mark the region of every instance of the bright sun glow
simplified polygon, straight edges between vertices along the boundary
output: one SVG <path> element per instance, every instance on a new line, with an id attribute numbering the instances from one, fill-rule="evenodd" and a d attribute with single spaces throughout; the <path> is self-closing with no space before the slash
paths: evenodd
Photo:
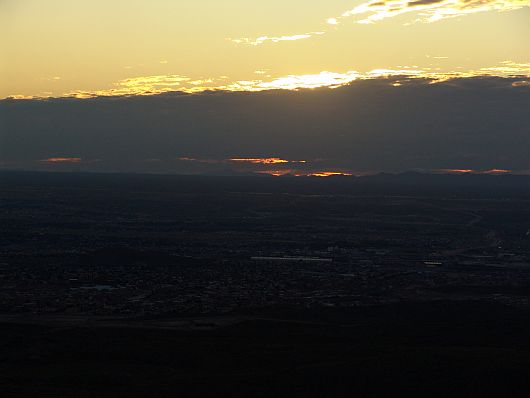
<path id="1" fill-rule="evenodd" d="M 362 74 L 356 71 L 338 72 L 324 71 L 316 74 L 292 75 L 265 80 L 261 79 L 227 82 L 225 77 L 205 79 L 203 78 L 193 79 L 189 77 L 178 75 L 167 75 L 143 76 L 122 80 L 114 84 L 113 88 L 104 90 L 88 91 L 77 90 L 66 94 L 65 97 L 86 98 L 91 98 L 99 96 L 116 96 L 151 95 L 172 92 L 179 92 L 191 94 L 207 91 L 252 91 L 313 89 L 322 87 L 335 88 L 360 80 L 395 77 L 401 77 L 405 79 L 418 78 L 426 79 L 436 82 L 444 81 L 454 78 L 463 78 L 483 76 L 517 77 L 521 79 L 512 84 L 521 86 L 527 85 L 530 77 L 530 63 L 518 63 L 511 61 L 505 61 L 495 66 L 481 68 L 477 70 L 463 71 L 459 70 L 444 72 L 429 68 L 420 68 L 414 66 L 399 68 L 388 68 L 374 69 Z M 37 97 L 31 96 L 18 95 L 8 97 L 12 99 L 29 99 Z M 391 85 L 398 87 L 402 85 L 402 81 L 393 81 Z M 257 73 L 261 76 L 269 72 Z"/>

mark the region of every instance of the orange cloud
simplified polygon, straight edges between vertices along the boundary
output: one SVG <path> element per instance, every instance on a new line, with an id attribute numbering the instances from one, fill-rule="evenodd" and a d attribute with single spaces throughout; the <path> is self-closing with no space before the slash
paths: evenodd
<path id="1" fill-rule="evenodd" d="M 322 177 L 341 176 L 353 176 L 353 174 L 349 173 L 337 172 L 323 171 L 319 171 L 321 172 L 317 172 L 309 174 L 308 175 L 308 176 L 313 177 Z"/>
<path id="2" fill-rule="evenodd" d="M 275 176 L 282 176 L 289 175 L 297 177 L 322 177 L 343 176 L 354 176 L 351 173 L 339 172 L 322 171 L 314 172 L 305 172 L 300 170 L 292 169 L 282 169 L 280 170 L 264 170 L 255 172 L 258 174 L 265 174 Z"/>
<path id="3" fill-rule="evenodd" d="M 469 169 L 440 169 L 442 170 L 437 170 L 437 172 L 452 174 L 471 174 L 476 172 L 475 170 Z"/>
<path id="4" fill-rule="evenodd" d="M 278 177 L 283 176 L 290 175 L 298 177 L 303 176 L 303 174 L 300 174 L 297 170 L 287 169 L 283 169 L 281 170 L 270 170 L 258 171 L 255 173 L 260 174 L 264 174 Z"/>
<path id="5" fill-rule="evenodd" d="M 279 158 L 233 158 L 228 160 L 231 162 L 241 163 L 260 164 L 264 164 L 268 165 L 272 164 L 293 163 L 305 163 L 307 162 L 303 160 L 301 161 L 295 161 L 287 160 Z"/>
<path id="6" fill-rule="evenodd" d="M 83 160 L 82 159 L 77 157 L 52 157 L 54 158 L 50 158 L 41 160 L 41 162 L 52 163 L 79 163 Z"/>
<path id="7" fill-rule="evenodd" d="M 177 160 L 189 162 L 208 163 L 214 164 L 229 163 L 251 164 L 258 165 L 270 165 L 292 163 L 306 163 L 306 160 L 288 160 L 276 157 L 268 158 L 233 158 L 221 160 L 211 159 L 205 159 L 189 157 L 178 157 Z"/>

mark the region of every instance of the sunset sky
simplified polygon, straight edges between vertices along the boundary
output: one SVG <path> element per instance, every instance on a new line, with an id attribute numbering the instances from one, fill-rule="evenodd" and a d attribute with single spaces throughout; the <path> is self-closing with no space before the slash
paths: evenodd
<path id="1" fill-rule="evenodd" d="M 0 168 L 63 171 L 134 172 L 205 174 L 336 175 L 415 170 L 458 173 L 530 173 L 530 0 L 331 0 L 321 1 L 299 0 L 147 0 L 0 0 Z"/>
<path id="2" fill-rule="evenodd" d="M 103 94 L 127 94 L 181 90 L 199 91 L 206 87 L 245 89 L 325 85 L 351 81 L 354 77 L 402 71 L 413 73 L 457 73 L 530 74 L 530 0 L 421 0 L 409 2 L 401 0 L 387 2 L 350 0 L 275 0 L 259 1 L 237 0 L 89 0 L 1 0 L 0 5 L 0 56 L 1 74 L 0 97 L 17 96 L 53 96 Z"/>

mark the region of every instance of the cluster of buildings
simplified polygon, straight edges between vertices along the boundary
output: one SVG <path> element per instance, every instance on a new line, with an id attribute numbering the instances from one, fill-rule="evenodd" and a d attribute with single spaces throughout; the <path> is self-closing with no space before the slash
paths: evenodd
<path id="1" fill-rule="evenodd" d="M 238 257 L 234 254 L 228 258 L 193 259 L 176 257 L 169 263 L 152 263 L 144 259 L 116 264 L 100 259 L 79 262 L 79 256 L 43 257 L 4 257 L 0 267 L 0 313 L 60 314 L 134 317 L 141 316 L 234 313 L 269 307 L 312 308 L 336 306 L 345 307 L 379 304 L 403 300 L 476 299 L 494 300 L 525 307 L 530 297 L 530 267 L 523 256 L 505 252 L 457 255 L 443 258 L 439 255 L 414 256 L 410 253 L 372 248 L 360 249 L 330 247 L 324 251 L 293 255 L 287 253 Z"/>

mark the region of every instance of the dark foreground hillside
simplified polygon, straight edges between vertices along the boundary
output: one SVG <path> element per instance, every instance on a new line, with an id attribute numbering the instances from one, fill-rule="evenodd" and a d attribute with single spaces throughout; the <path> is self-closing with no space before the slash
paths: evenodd
<path id="1" fill-rule="evenodd" d="M 463 396 L 472 397 L 528 396 L 530 388 L 530 319 L 524 313 L 499 305 L 476 302 L 433 302 L 382 306 L 349 311 L 329 310 L 303 312 L 273 309 L 259 314 L 248 314 L 229 319 L 215 318 L 176 323 L 174 319 L 142 320 L 121 324 L 108 320 L 87 324 L 81 319 L 76 323 L 46 322 L 43 318 L 35 319 L 33 324 L 3 323 L 0 329 L 1 365 L 0 387 L 4 397 L 137 397 L 175 396 L 180 397 L 373 397 L 408 396 L 441 397 Z"/>

